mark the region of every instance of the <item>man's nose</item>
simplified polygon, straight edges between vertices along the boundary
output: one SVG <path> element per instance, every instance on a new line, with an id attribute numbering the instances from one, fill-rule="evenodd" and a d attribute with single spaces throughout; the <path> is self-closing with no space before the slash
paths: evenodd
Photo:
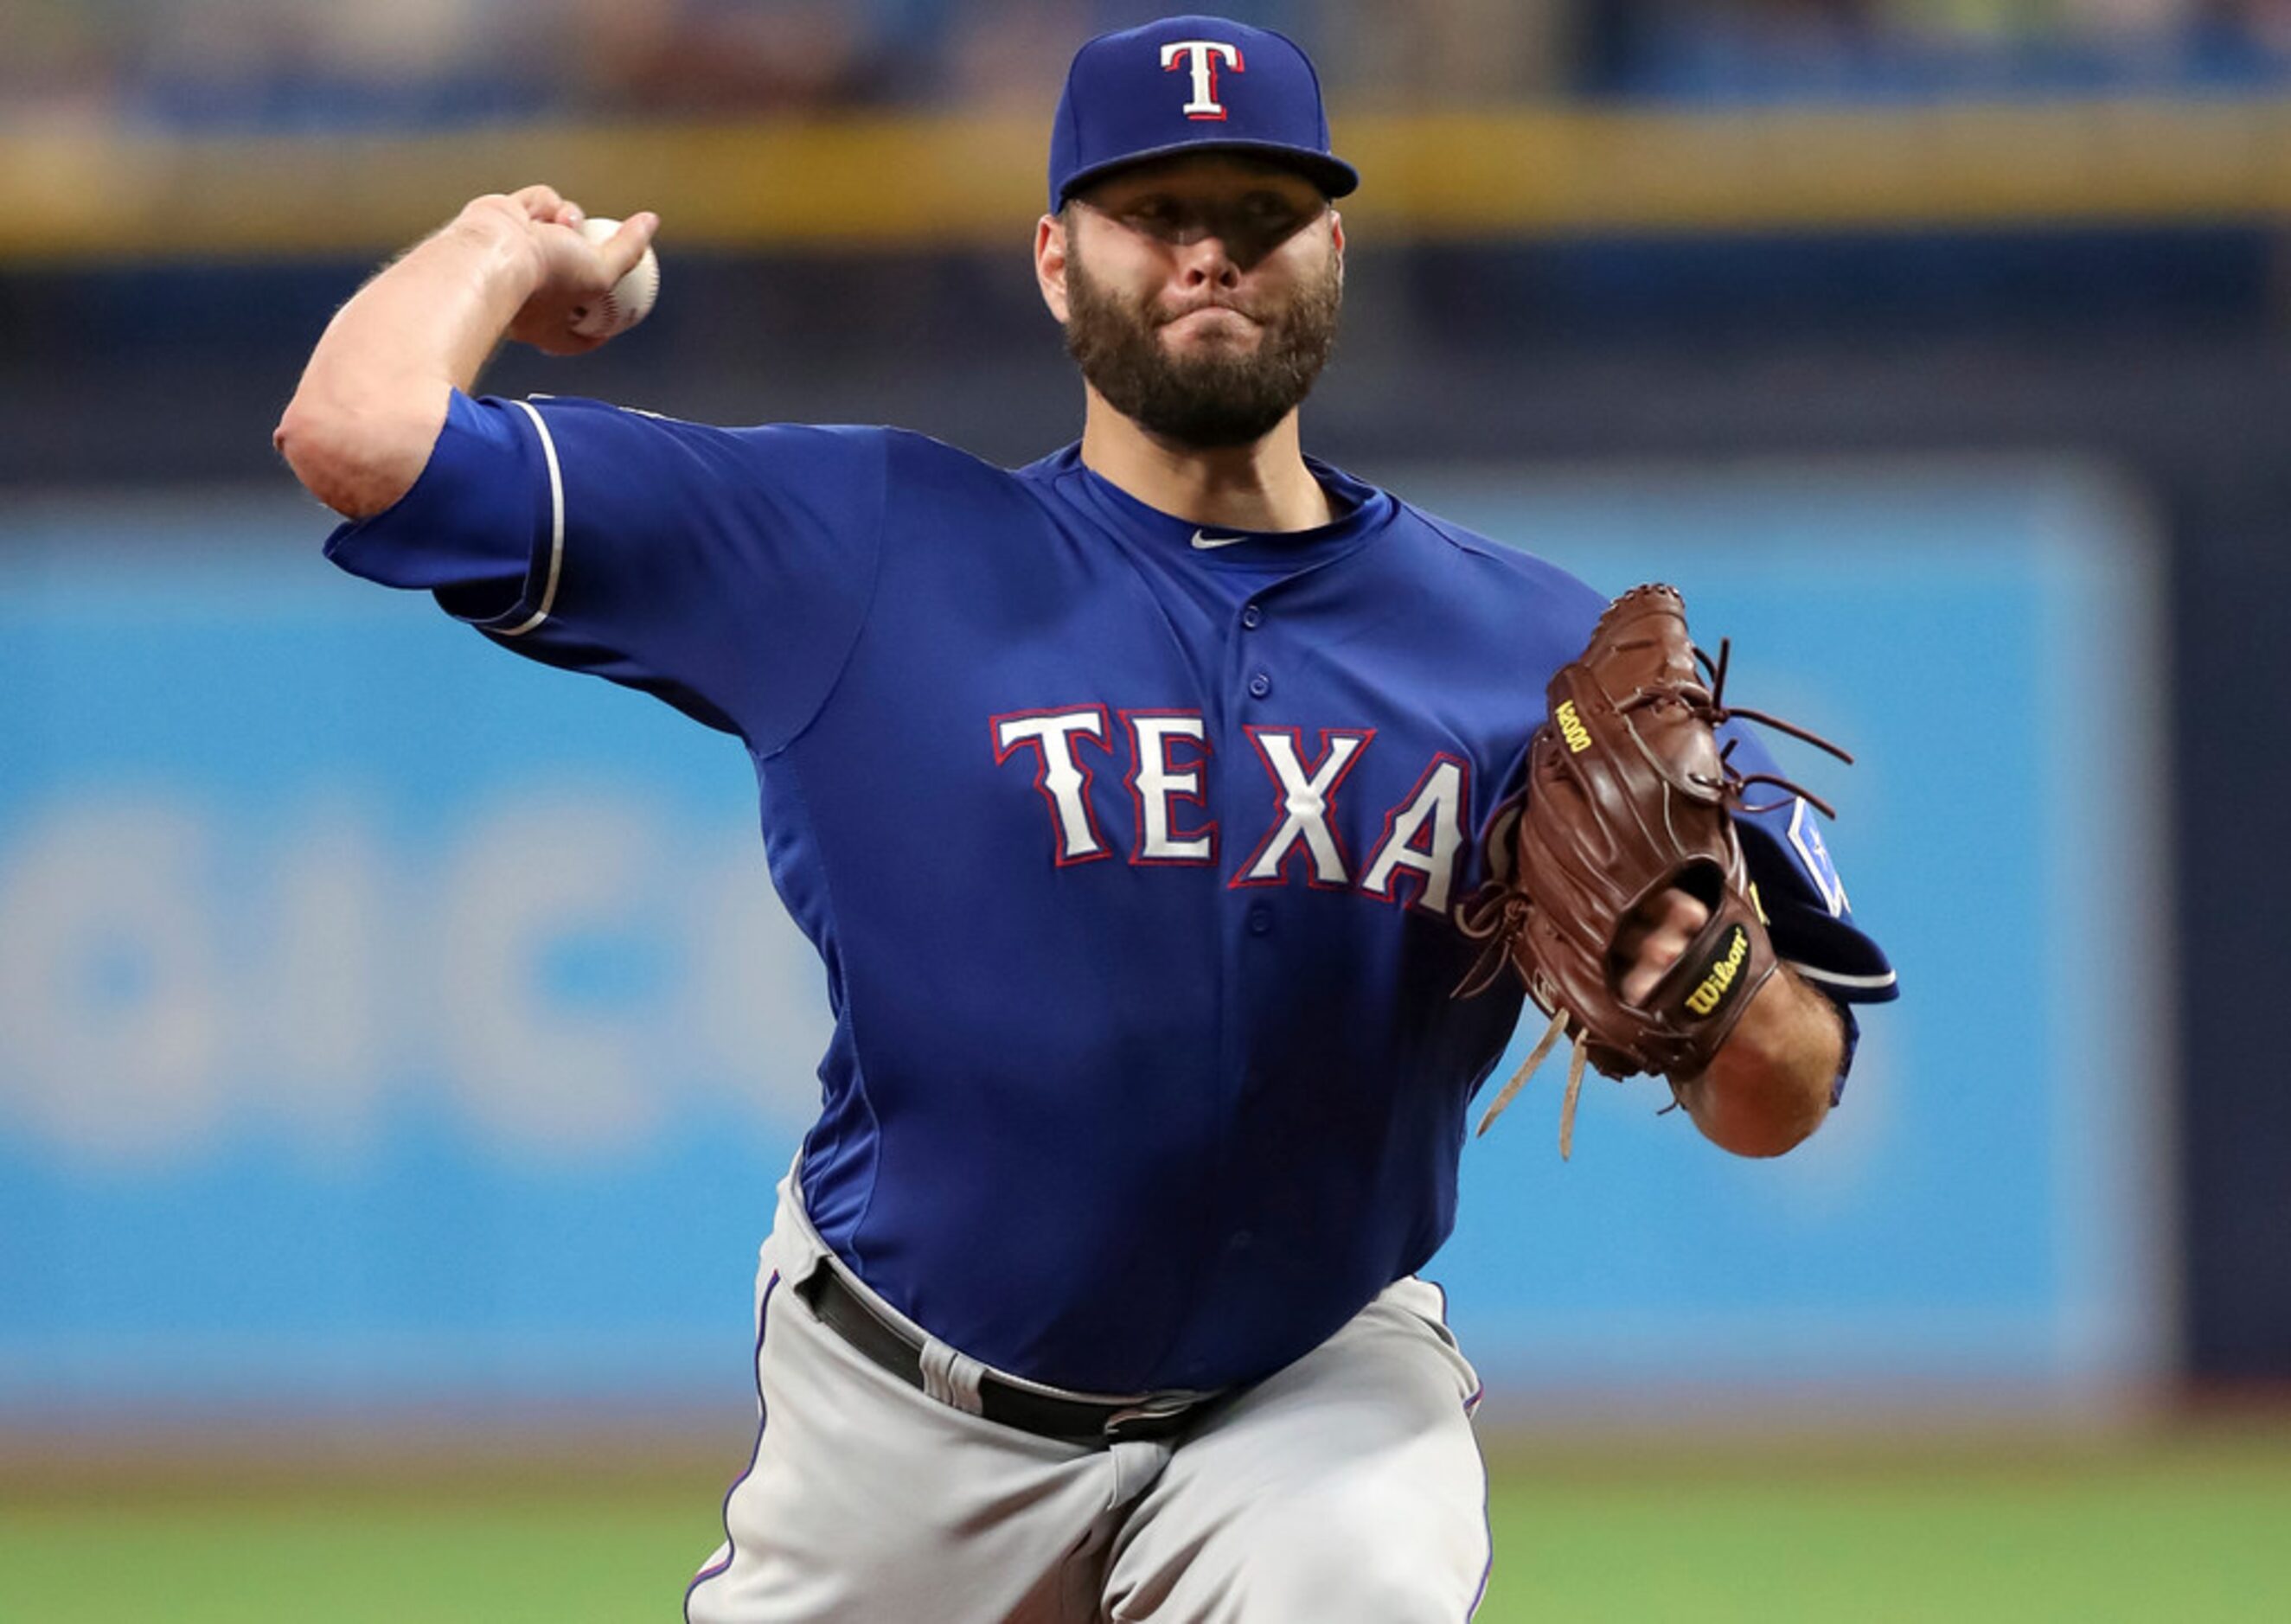
<path id="1" fill-rule="evenodd" d="M 1181 281 L 1188 287 L 1212 285 L 1229 289 L 1238 285 L 1242 268 L 1221 235 L 1207 231 L 1179 249 Z"/>

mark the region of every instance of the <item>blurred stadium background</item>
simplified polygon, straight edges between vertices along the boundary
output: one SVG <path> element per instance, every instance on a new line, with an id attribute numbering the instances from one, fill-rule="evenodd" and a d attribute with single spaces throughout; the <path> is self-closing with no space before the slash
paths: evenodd
<path id="1" fill-rule="evenodd" d="M 2291 511 L 2291 3 L 2267 0 L 1294 0 L 1226 9 L 1303 38 L 1327 76 L 1338 147 L 1363 170 L 1340 358 L 1306 412 L 1313 449 L 1614 589 L 1663 575 L 1738 648 L 1742 691 L 1857 747 L 1833 841 L 1858 912 L 1895 952 L 1906 1001 L 1874 1014 L 1848 1103 L 1816 1141 L 1773 1166 L 1727 1162 L 1637 1090 L 1596 1089 L 1564 1168 L 1534 1092 L 1467 1155 L 1466 1224 L 1435 1266 L 1487 1379 L 1499 1564 L 1483 1619 L 2291 1617 L 2291 1111 L 2279 1041 Z M 652 323 L 587 361 L 502 356 L 490 388 L 593 395 L 694 418 L 896 422 L 1014 462 L 1073 437 L 1079 395 L 1025 269 L 1049 112 L 1073 44 L 1158 8 L 1020 0 L 414 0 L 368 9 L 306 0 L 10 0 L 0 11 L 0 1620 L 666 1617 L 748 1437 L 747 1271 L 814 1089 L 820 978 L 769 896 L 738 756 L 646 700 L 532 669 L 320 562 L 326 520 L 271 457 L 267 435 L 324 320 L 376 261 L 479 193 L 547 178 L 600 213 L 660 211 L 666 291 Z"/>

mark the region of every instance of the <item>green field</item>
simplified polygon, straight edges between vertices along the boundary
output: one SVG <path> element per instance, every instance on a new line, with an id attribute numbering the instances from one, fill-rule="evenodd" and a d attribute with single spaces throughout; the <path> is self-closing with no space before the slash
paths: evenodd
<path id="1" fill-rule="evenodd" d="M 1501 1451 L 1493 1501 L 1499 1560 L 1481 1620 L 2291 1620 L 2291 1437 L 2272 1426 L 2238 1435 L 2114 1447 L 1826 1447 L 1752 1456 L 1708 1446 L 1611 1458 L 1584 1443 Z M 544 1487 L 504 1473 L 235 1471 L 226 1480 L 177 1463 L 158 1483 L 120 1470 L 0 1474 L 0 1620 L 66 1624 L 262 1624 L 296 1619 L 338 1624 L 564 1624 L 677 1618 L 682 1581 L 714 1543 L 719 1479 L 698 1467 L 607 1468 L 584 1487 Z"/>

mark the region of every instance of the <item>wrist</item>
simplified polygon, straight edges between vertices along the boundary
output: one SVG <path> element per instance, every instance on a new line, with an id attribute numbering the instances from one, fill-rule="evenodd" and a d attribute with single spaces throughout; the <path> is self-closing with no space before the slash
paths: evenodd
<path id="1" fill-rule="evenodd" d="M 439 236 L 468 257 L 487 288 L 511 301 L 512 311 L 541 287 L 547 276 L 543 251 L 530 221 L 506 198 L 481 198 L 467 205 Z"/>
<path id="2" fill-rule="evenodd" d="M 1736 1154 L 1762 1157 L 1781 1154 L 1812 1133 L 1827 1114 L 1842 1053 L 1842 1023 L 1828 1000 L 1779 967 L 1756 993 L 1707 1071 L 1696 1077 L 1673 1081 L 1675 1093 L 1706 1137 Z"/>
<path id="3" fill-rule="evenodd" d="M 1782 1070 L 1834 1071 L 1842 1042 L 1841 1025 L 1829 1001 L 1791 974 L 1787 967 L 1779 965 L 1759 988 L 1718 1054 L 1739 1067 L 1764 1072 Z"/>

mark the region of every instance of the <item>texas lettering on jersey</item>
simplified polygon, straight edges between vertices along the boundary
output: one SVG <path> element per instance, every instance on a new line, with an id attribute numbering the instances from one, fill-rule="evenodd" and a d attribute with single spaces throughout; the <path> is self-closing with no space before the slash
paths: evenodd
<path id="1" fill-rule="evenodd" d="M 1242 730 L 1267 778 L 1264 825 L 1226 880 L 1233 888 L 1302 882 L 1319 889 L 1350 890 L 1439 914 L 1448 913 L 1467 840 L 1470 800 L 1469 763 L 1444 751 L 1434 753 L 1406 795 L 1385 811 L 1379 833 L 1364 856 L 1347 850 L 1336 814 L 1344 783 L 1375 742 L 1375 728 L 1322 728 L 1309 747 L 1300 728 L 1249 724 Z M 1103 825 L 1090 791 L 1100 767 L 1120 764 L 1133 816 L 1126 855 L 1132 864 L 1213 866 L 1219 862 L 1221 830 L 1209 813 L 1204 772 L 1216 750 L 1199 712 L 1174 710 L 1121 710 L 1091 704 L 1001 714 L 990 720 L 997 767 L 1025 759 L 1048 814 L 1051 859 L 1061 867 L 1114 857 L 1118 848 Z"/>

